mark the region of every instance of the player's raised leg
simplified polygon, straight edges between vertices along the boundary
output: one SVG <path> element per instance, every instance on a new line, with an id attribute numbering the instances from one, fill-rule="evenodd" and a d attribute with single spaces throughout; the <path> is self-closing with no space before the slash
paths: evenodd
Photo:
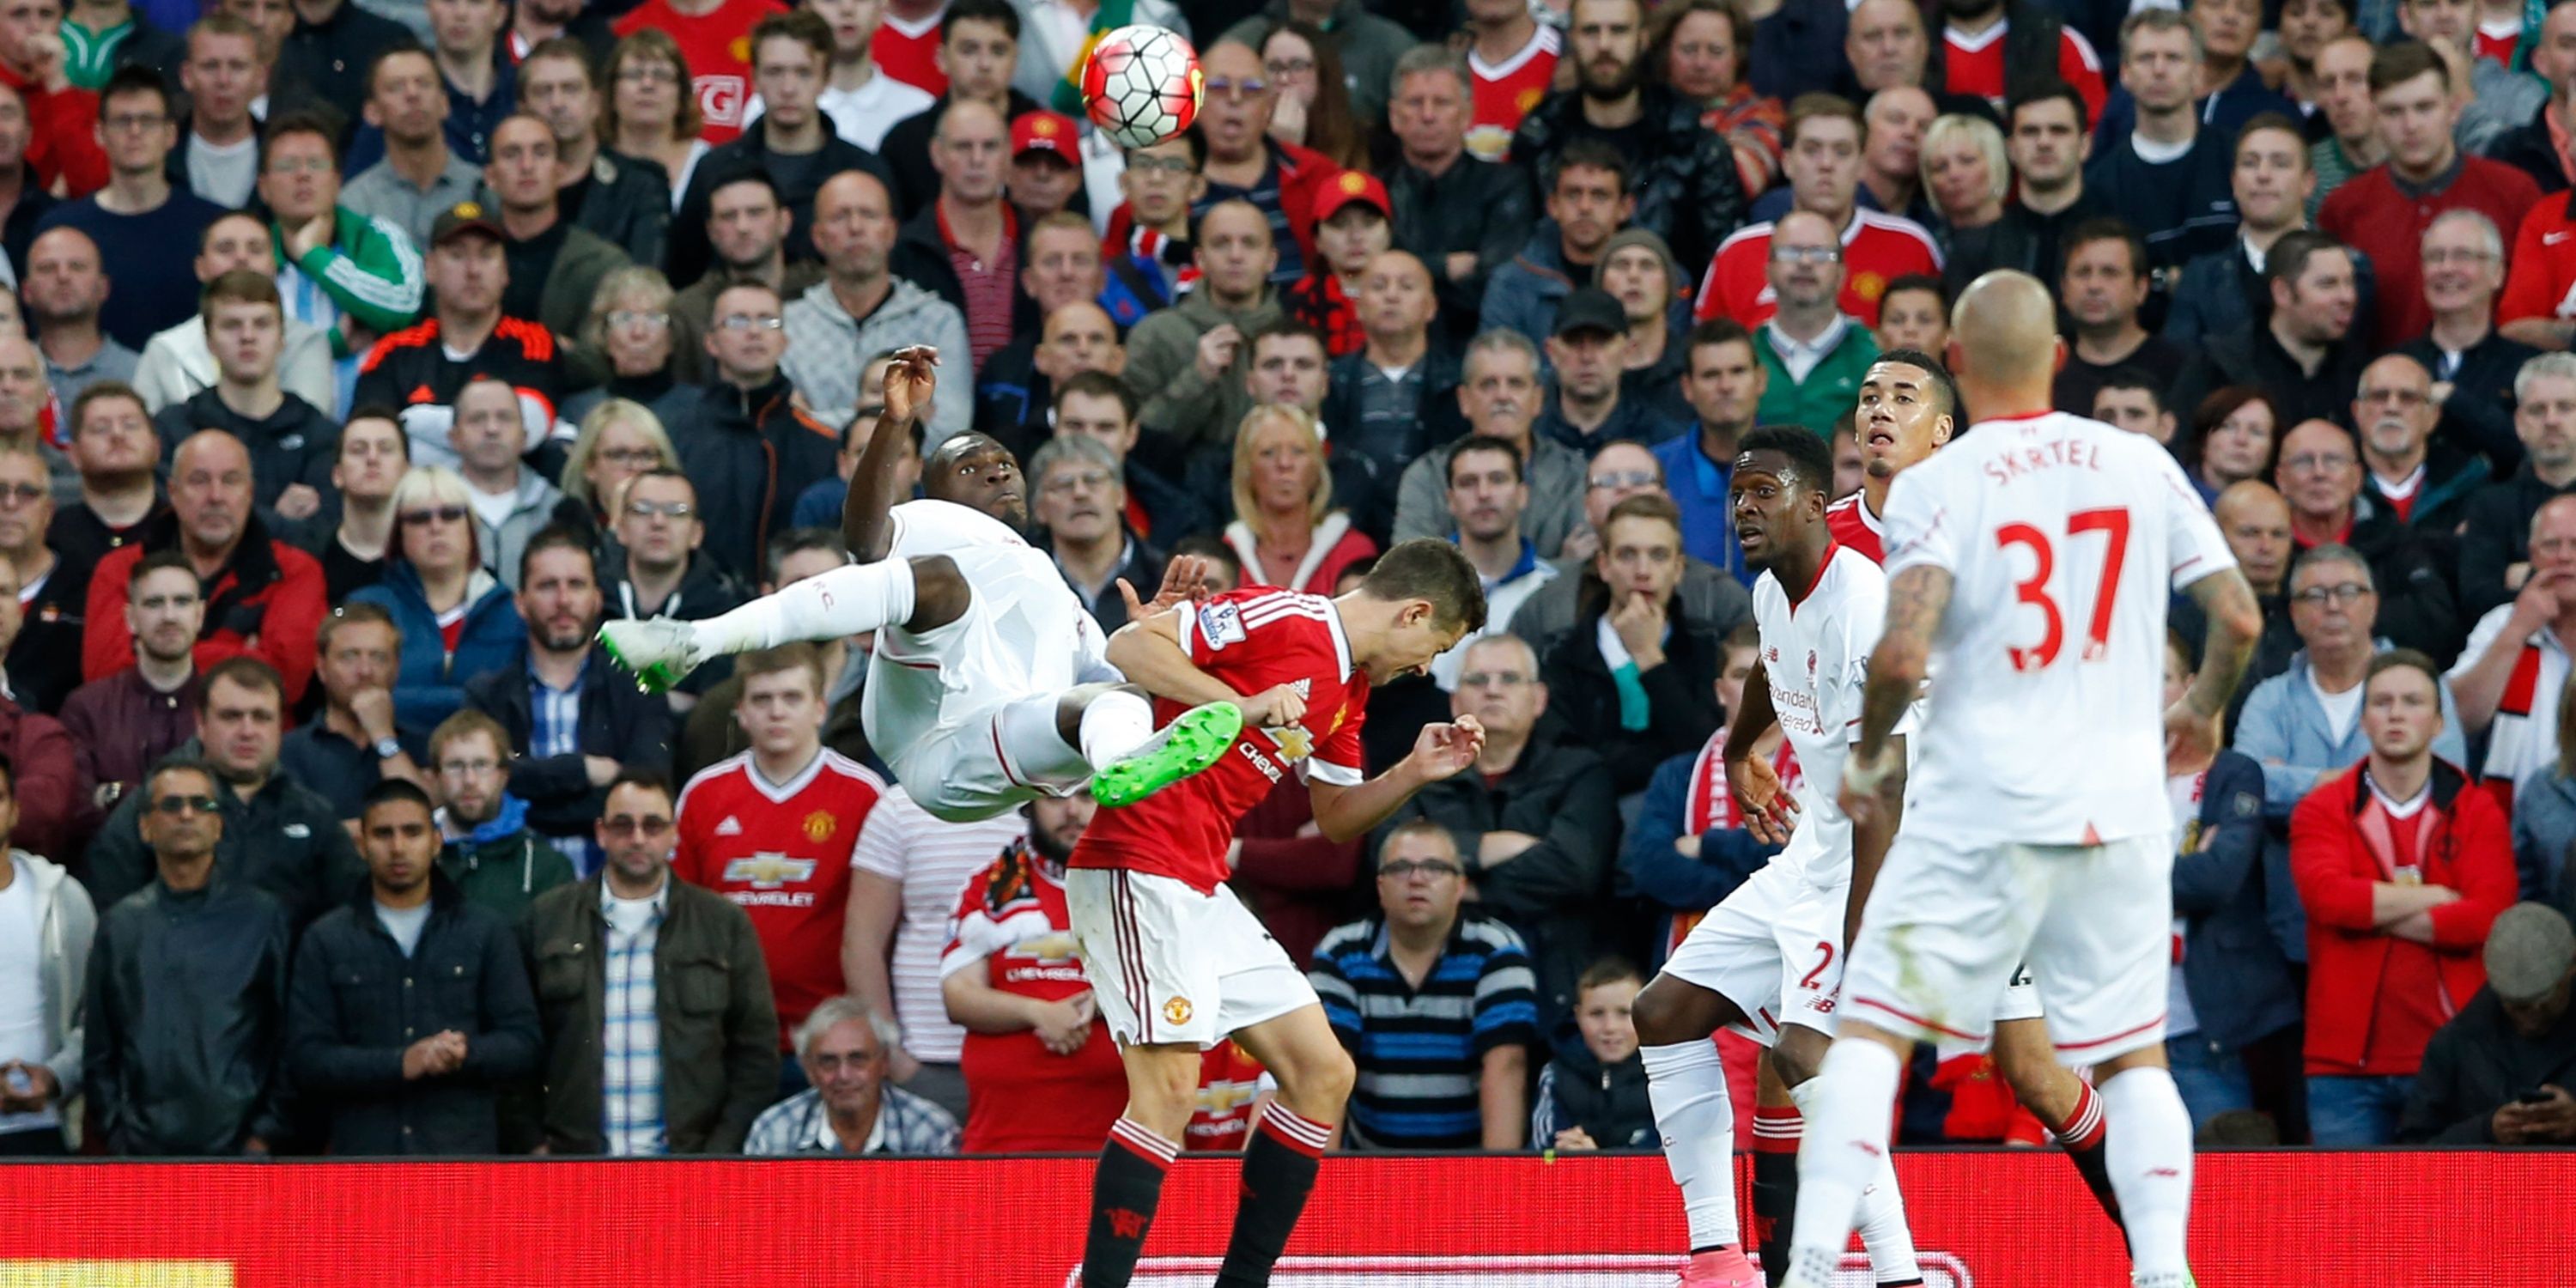
<path id="1" fill-rule="evenodd" d="M 709 659 L 802 641 L 836 639 L 893 626 L 924 633 L 958 620 L 972 603 L 972 591 L 955 562 L 944 554 L 845 566 L 788 586 L 716 617 L 696 622 L 657 618 L 613 621 L 603 625 L 598 637 L 612 658 L 632 671 L 647 690 L 665 691 Z"/>

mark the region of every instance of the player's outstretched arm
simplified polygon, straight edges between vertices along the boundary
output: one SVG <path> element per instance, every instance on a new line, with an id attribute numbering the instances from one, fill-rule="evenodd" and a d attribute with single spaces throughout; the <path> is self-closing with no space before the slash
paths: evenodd
<path id="1" fill-rule="evenodd" d="M 900 498 L 893 467 L 915 422 L 929 414 L 936 381 L 937 350 L 928 346 L 914 346 L 897 351 L 885 376 L 884 407 L 849 481 L 843 516 L 845 544 L 858 563 L 875 563 L 887 556 L 892 536 L 890 511 Z"/>
<path id="2" fill-rule="evenodd" d="M 1337 843 L 1358 839 L 1382 824 L 1425 785 L 1452 777 L 1474 764 L 1485 743 L 1485 730 L 1474 716 L 1460 716 L 1454 723 L 1427 724 L 1419 733 L 1413 752 L 1384 773 L 1351 787 L 1312 778 L 1308 783 L 1314 818 L 1321 833 Z"/>
<path id="3" fill-rule="evenodd" d="M 1136 617 L 1109 637 L 1105 650 L 1106 660 L 1130 681 L 1157 696 L 1192 706 L 1215 702 L 1241 702 L 1245 699 L 1230 686 L 1201 670 L 1181 647 L 1178 609 Z"/>
<path id="4" fill-rule="evenodd" d="M 2187 589 L 2206 614 L 2207 628 L 2200 668 L 2180 702 L 2167 715 L 2168 760 L 2172 772 L 2190 772 L 2212 761 L 2219 744 L 2218 721 L 2232 699 L 2262 629 L 2261 611 L 2249 584 L 2239 569 L 2229 568 L 2196 580 Z"/>

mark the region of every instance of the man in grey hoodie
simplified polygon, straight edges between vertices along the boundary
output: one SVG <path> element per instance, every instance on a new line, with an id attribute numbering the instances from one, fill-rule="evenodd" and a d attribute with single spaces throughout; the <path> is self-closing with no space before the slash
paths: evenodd
<path id="1" fill-rule="evenodd" d="M 883 181 L 865 170 L 852 170 L 834 176 L 817 191 L 811 235 L 825 265 L 826 278 L 786 305 L 783 314 L 787 345 L 781 368 L 817 419 L 834 430 L 847 425 L 860 402 L 860 380 L 867 356 L 915 345 L 931 346 L 961 368 L 970 350 L 964 319 L 956 308 L 921 287 L 889 273 L 888 263 L 897 232 L 892 199 Z M 956 371 L 936 389 L 923 452 L 971 426 L 973 371 Z"/>
<path id="2" fill-rule="evenodd" d="M 96 915 L 88 892 L 59 865 L 4 843 L 16 820 L 13 769 L 0 760 L 0 1157 L 66 1154 L 67 1133 L 77 1133 L 64 1108 L 79 1092 L 83 1053 L 81 1004 Z"/>

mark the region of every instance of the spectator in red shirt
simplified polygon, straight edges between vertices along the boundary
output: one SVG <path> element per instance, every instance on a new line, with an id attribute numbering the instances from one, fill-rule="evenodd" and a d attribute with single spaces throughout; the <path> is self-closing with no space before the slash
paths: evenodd
<path id="1" fill-rule="evenodd" d="M 94 92 L 72 86 L 67 74 L 67 50 L 58 32 L 65 14 L 62 0 L 12 0 L 0 9 L 0 85 L 16 92 L 24 105 L 29 134 L 24 160 L 42 188 L 51 189 L 60 181 L 66 198 L 80 198 L 104 186 L 110 173 L 96 124 L 99 100 Z"/>
<path id="2" fill-rule="evenodd" d="M 1096 809 L 1090 796 L 1084 794 L 1062 799 L 1040 799 L 1022 807 L 1030 832 L 967 882 L 951 921 L 951 934 L 941 961 L 941 993 L 949 1018 L 966 1029 L 960 1061 L 969 1100 L 962 1149 L 966 1153 L 1079 1152 L 1104 1135 L 1122 1112 L 1128 1089 L 1116 1044 L 1100 1021 L 1073 937 L 1063 884 L 1064 863 Z"/>
<path id="3" fill-rule="evenodd" d="M 2480 952 L 2492 920 L 2516 898 L 2516 876 L 2507 820 L 2490 796 L 2470 789 L 2462 772 L 2432 756 L 2432 740 L 2441 729 L 2439 674 L 2430 657 L 2400 648 L 2374 659 L 2365 682 L 2361 720 L 2372 749 L 2362 763 L 2311 791 L 2292 814 L 2290 864 L 2308 918 L 2309 978 L 2305 1056 L 2311 1123 L 2318 1146 L 2363 1146 L 2391 1143 L 2428 1041 L 2484 984 Z"/>
<path id="4" fill-rule="evenodd" d="M 2370 85 L 2379 134 L 2389 158 L 2334 189 L 2318 210 L 2317 227 L 2367 257 L 2376 272 L 2379 335 L 2390 343 L 2422 334 L 2432 322 L 2422 285 L 2421 239 L 2434 218 L 2447 210 L 2467 208 L 2486 214 L 2498 228 L 2517 227 L 2541 196 L 2530 176 L 2505 163 L 2464 153 L 2453 137 L 2460 112 L 2452 69 L 2430 46 L 2408 41 L 2379 51 L 2371 64 Z"/>
<path id="5" fill-rule="evenodd" d="M 195 652 L 201 671 L 231 656 L 252 655 L 274 666 L 282 677 L 289 706 L 300 700 L 315 668 L 317 632 L 326 608 L 323 570 L 311 556 L 271 537 L 254 509 L 251 458 L 238 438 L 210 429 L 183 440 L 171 461 L 171 512 L 145 522 L 139 540 L 110 553 L 97 567 L 87 598 L 83 647 L 83 677 L 91 681 L 120 671 L 134 662 L 133 640 L 123 609 L 132 572 L 146 553 L 172 548 L 184 553 L 206 589 L 206 614 Z"/>

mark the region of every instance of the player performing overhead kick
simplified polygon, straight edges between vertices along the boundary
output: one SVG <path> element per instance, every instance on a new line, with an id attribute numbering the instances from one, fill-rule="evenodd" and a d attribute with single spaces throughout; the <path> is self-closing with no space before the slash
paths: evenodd
<path id="1" fill-rule="evenodd" d="M 1255 588 L 1135 619 L 1109 641 L 1110 660 L 1162 698 L 1158 715 L 1264 693 L 1286 696 L 1274 709 L 1281 728 L 1246 730 L 1217 766 L 1125 809 L 1102 809 L 1069 857 L 1066 890 L 1071 920 L 1101 1014 L 1120 1044 L 1131 1096 L 1098 1161 L 1082 1274 L 1085 1288 L 1123 1288 L 1129 1281 L 1196 1098 L 1203 1049 L 1229 1034 L 1278 1079 L 1279 1093 L 1264 1109 L 1243 1156 L 1239 1207 L 1216 1286 L 1264 1285 L 1302 1209 L 1354 1081 L 1353 1067 L 1305 976 L 1227 887 L 1235 823 L 1293 771 L 1305 781 L 1317 828 L 1333 841 L 1353 841 L 1384 821 L 1420 788 L 1471 767 L 1485 736 L 1473 717 L 1423 727 L 1409 756 L 1375 779 L 1363 779 L 1361 733 L 1369 687 L 1421 671 L 1486 619 L 1480 576 L 1451 543 L 1420 538 L 1390 548 L 1355 591 L 1333 598 Z"/>
<path id="2" fill-rule="evenodd" d="M 1742 764 L 1776 719 L 1803 769 L 1802 807 L 1784 851 L 1699 921 L 1633 1006 L 1650 1100 L 1672 1172 L 1684 1195 L 1692 1256 L 1681 1277 L 1682 1288 L 1755 1288 L 1761 1282 L 1743 1256 L 1735 1203 L 1731 1106 L 1718 1050 L 1707 1038 L 1721 1026 L 1736 1026 L 1771 1048 L 1770 1059 L 1791 1100 L 1804 1108 L 1833 1028 L 1844 946 L 1896 824 L 1892 813 L 1856 827 L 1823 791 L 1835 781 L 1857 724 L 1867 652 L 1879 635 L 1886 599 L 1886 580 L 1874 560 L 1834 542 L 1825 519 L 1834 470 L 1825 441 L 1800 427 L 1762 427 L 1743 437 L 1730 482 L 1732 517 L 1748 565 L 1761 571 L 1752 591 L 1761 649 L 1743 688 L 1745 712 L 1730 722 L 1725 758 Z M 1921 1284 L 1892 1168 L 1883 1159 L 1869 1183 L 1863 1234 L 1879 1284 Z"/>
<path id="3" fill-rule="evenodd" d="M 2126 1222 L 2138 1288 L 2182 1288 L 2193 1159 L 2190 1121 L 2164 1062 L 2163 1037 L 2170 954 L 2170 810 L 2160 790 L 2169 769 L 2205 764 L 2217 748 L 2217 724 L 2261 625 L 2254 597 L 2195 490 L 2160 444 L 2050 407 L 2051 380 L 2065 358 L 2047 291 L 2029 275 L 2006 270 L 1979 277 L 1957 305 L 1949 358 L 1966 403 L 1987 415 L 1967 436 L 1896 478 L 1885 513 L 1890 581 L 1885 633 L 1870 655 L 1858 737 L 1843 768 L 1839 802 L 1858 829 L 1895 817 L 1905 757 L 1894 736 L 1932 665 L 1940 678 L 1918 734 L 1910 807 L 1877 881 L 1845 975 L 1839 1026 L 1809 1106 L 1789 1278 L 1791 1288 L 1830 1285 L 1858 1203 L 1886 1160 L 1890 1109 L 1903 1061 L 1918 1039 L 1983 1040 L 2017 961 L 2030 960 L 2060 1058 L 2092 1065 L 2108 1119 L 2107 1164 Z M 2178 705 L 2158 710 L 2168 588 L 2188 590 L 2209 616 L 2204 668 Z"/>
<path id="4" fill-rule="evenodd" d="M 932 400 L 937 356 L 930 348 L 899 351 L 885 379 L 885 408 L 853 474 L 844 514 L 845 537 L 858 563 L 813 577 L 707 621 L 623 620 L 602 625 L 601 644 L 649 690 L 667 689 L 710 657 L 879 630 L 861 700 L 863 730 L 917 804 L 950 822 L 990 818 L 1038 796 L 1065 796 L 1089 781 L 1102 806 L 1130 803 L 1214 763 L 1250 716 L 1282 724 L 1273 694 L 1245 709 L 1225 700 L 1180 713 L 1156 733 L 1150 699 L 1104 661 L 1104 636 L 1047 557 L 1020 536 L 1027 521 L 1024 480 L 1009 449 L 983 434 L 960 434 L 943 442 L 923 465 L 924 500 L 895 505 L 892 462 Z M 1153 607 L 1164 608 L 1192 596 L 1200 562 L 1175 559 Z M 1122 580 L 1132 613 L 1148 612 Z"/>

